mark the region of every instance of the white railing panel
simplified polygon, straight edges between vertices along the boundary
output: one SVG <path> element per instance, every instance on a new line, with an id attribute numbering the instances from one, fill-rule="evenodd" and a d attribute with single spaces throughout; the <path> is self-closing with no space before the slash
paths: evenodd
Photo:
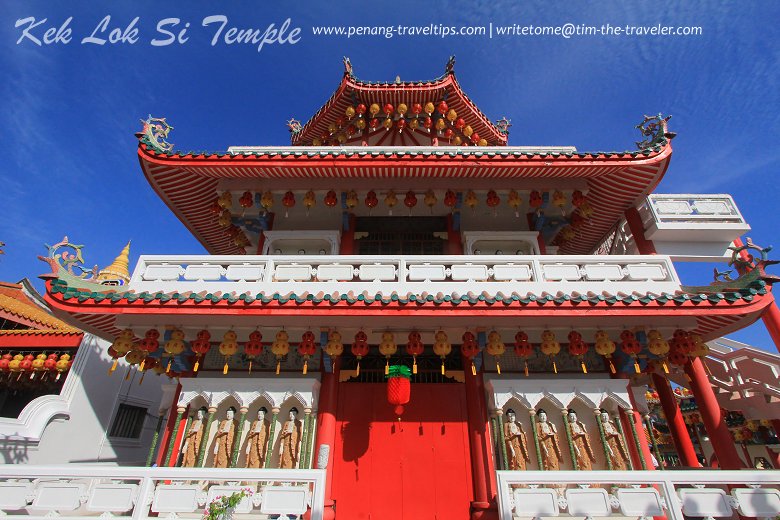
<path id="1" fill-rule="evenodd" d="M 66 516 L 71 520 L 94 520 L 100 518 L 121 518 L 127 520 L 149 520 L 163 516 L 169 520 L 200 517 L 203 510 L 213 498 L 245 489 L 251 490 L 252 496 L 241 501 L 233 516 L 235 520 L 254 520 L 267 517 L 261 515 L 297 515 L 310 514 L 311 519 L 322 519 L 324 503 L 325 470 L 233 469 L 199 468 L 151 468 L 79 465 L 60 466 L 0 465 L 0 516 L 10 515 L 22 520 L 45 520 L 53 517 Z"/>

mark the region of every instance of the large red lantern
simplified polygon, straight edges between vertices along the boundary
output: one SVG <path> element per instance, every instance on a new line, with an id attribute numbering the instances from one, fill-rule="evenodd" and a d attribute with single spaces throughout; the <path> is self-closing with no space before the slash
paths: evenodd
<path id="1" fill-rule="evenodd" d="M 390 118 L 394 111 L 394 108 L 392 104 L 388 103 L 386 105 L 385 103 L 383 110 L 387 117 Z"/>
<path id="2" fill-rule="evenodd" d="M 211 347 L 211 341 L 210 343 L 211 336 L 207 329 L 199 331 L 196 335 L 196 339 L 191 342 L 191 349 L 196 355 L 196 361 L 192 372 L 197 372 L 199 368 L 199 363 L 202 357 L 203 357 L 207 354 Z"/>
<path id="3" fill-rule="evenodd" d="M 254 359 L 262 354 L 263 351 L 262 334 L 258 329 L 249 334 L 249 340 L 244 345 L 244 353 L 249 362 L 248 372 L 251 374 L 252 367 Z"/>
<path id="4" fill-rule="evenodd" d="M 247 209 L 252 207 L 254 200 L 253 194 L 249 191 L 245 191 L 239 199 L 239 203 L 242 208 L 244 213 Z"/>
<path id="5" fill-rule="evenodd" d="M 412 113 L 416 115 L 418 115 L 422 112 L 423 108 L 421 104 L 419 103 L 414 103 L 412 106 Z"/>
<path id="6" fill-rule="evenodd" d="M 542 206 L 543 200 L 542 196 L 538 190 L 532 190 L 529 195 L 529 206 L 534 209 L 537 210 Z"/>
<path id="7" fill-rule="evenodd" d="M 405 207 L 409 208 L 409 212 L 411 216 L 412 209 L 417 205 L 417 199 L 414 191 L 410 190 L 406 193 L 404 200 Z"/>
<path id="8" fill-rule="evenodd" d="M 365 205 L 369 208 L 369 215 L 371 212 L 371 210 L 377 206 L 379 202 L 375 191 L 370 190 L 367 194 L 364 201 Z"/>
<path id="9" fill-rule="evenodd" d="M 308 359 L 314 354 L 316 350 L 315 337 L 314 333 L 310 331 L 306 331 L 303 335 L 298 347 L 298 353 L 304 357 L 304 364 L 302 373 L 306 376 L 308 368 Z"/>
<path id="10" fill-rule="evenodd" d="M 409 368 L 403 365 L 393 365 L 388 368 L 387 379 L 387 398 L 389 403 L 395 406 L 394 412 L 399 416 L 399 421 L 404 410 L 403 406 L 409 402 L 410 398 L 410 380 L 411 376 Z"/>
<path id="11" fill-rule="evenodd" d="M 356 356 L 357 360 L 356 376 L 358 376 L 360 372 L 360 362 L 362 358 L 368 354 L 369 350 L 368 339 L 367 335 L 364 331 L 360 330 L 355 335 L 354 341 L 351 347 L 351 351 L 354 356 Z"/>
<path id="12" fill-rule="evenodd" d="M 526 377 L 529 375 L 527 359 L 533 354 L 533 348 L 529 341 L 528 335 L 523 331 L 518 331 L 515 335 L 515 340 L 514 349 L 515 355 L 524 360 L 524 372 Z"/>
<path id="13" fill-rule="evenodd" d="M 634 361 L 635 372 L 639 375 L 640 369 L 637 356 L 642 350 L 641 344 L 639 342 L 632 331 L 626 329 L 622 331 L 620 335 L 621 343 L 621 350 L 627 355 L 631 356 Z"/>
<path id="14" fill-rule="evenodd" d="M 159 347 L 159 342 L 160 332 L 156 329 L 149 329 L 145 334 L 144 338 L 139 343 L 139 348 L 148 355 L 157 351 Z M 139 371 L 143 371 L 145 368 L 145 358 L 139 366 Z"/>
<path id="15" fill-rule="evenodd" d="M 338 201 L 337 195 L 335 191 L 333 190 L 329 190 L 326 194 L 324 200 L 324 204 L 329 207 L 334 207 L 337 205 Z"/>
<path id="16" fill-rule="evenodd" d="M 448 189 L 445 193 L 444 198 L 444 205 L 452 209 L 456 206 L 457 202 L 457 194 L 452 190 Z"/>
<path id="17" fill-rule="evenodd" d="M 366 105 L 361 103 L 356 106 L 355 110 L 359 117 L 362 117 L 363 113 L 364 115 L 366 111 Z"/>
<path id="18" fill-rule="evenodd" d="M 142 362 L 145 367 L 145 371 L 143 371 L 140 379 L 139 380 L 139 385 L 141 385 L 147 372 L 154 369 L 160 365 L 159 360 L 154 357 L 146 356 Z"/>
<path id="19" fill-rule="evenodd" d="M 290 208 L 294 207 L 296 202 L 294 193 L 292 191 L 288 191 L 283 195 L 282 203 L 285 208 L 285 217 L 288 217 L 288 213 Z"/>
<path id="20" fill-rule="evenodd" d="M 437 111 L 442 115 L 446 114 L 448 109 L 448 105 L 445 101 L 441 101 L 438 105 L 437 107 Z"/>
<path id="21" fill-rule="evenodd" d="M 406 353 L 413 356 L 413 366 L 412 370 L 415 375 L 417 372 L 417 368 L 416 357 L 422 354 L 424 350 L 424 345 L 422 342 L 420 333 L 416 331 L 411 331 L 408 336 L 408 341 L 406 345 Z"/>
<path id="22" fill-rule="evenodd" d="M 479 354 L 479 346 L 473 333 L 467 331 L 462 335 L 461 354 L 468 359 L 471 363 L 472 375 L 476 375 L 476 368 L 473 359 L 475 356 Z"/>
<path id="23" fill-rule="evenodd" d="M 577 358 L 580 362 L 583 373 L 587 374 L 587 368 L 583 356 L 588 352 L 588 345 L 583 339 L 581 333 L 572 330 L 568 335 L 569 344 L 568 346 L 569 354 Z"/>

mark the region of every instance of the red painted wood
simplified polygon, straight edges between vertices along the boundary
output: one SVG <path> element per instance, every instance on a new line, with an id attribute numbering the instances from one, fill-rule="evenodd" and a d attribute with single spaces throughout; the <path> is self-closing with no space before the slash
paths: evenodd
<path id="1" fill-rule="evenodd" d="M 684 368 L 691 381 L 691 388 L 700 412 L 704 426 L 710 438 L 712 446 L 720 462 L 720 466 L 724 469 L 740 469 L 746 467 L 738 455 L 733 439 L 725 422 L 725 417 L 713 390 L 701 359 L 697 357 L 690 360 Z M 751 459 L 748 457 L 748 465 Z"/>
<path id="2" fill-rule="evenodd" d="M 656 250 L 652 241 L 645 238 L 644 227 L 641 217 L 638 211 L 635 207 L 632 207 L 625 211 L 626 221 L 632 234 L 639 253 L 645 255 L 657 254 Z"/>
<path id="3" fill-rule="evenodd" d="M 701 467 L 695 452 L 690 436 L 673 392 L 668 381 L 663 377 L 657 374 L 652 374 L 653 383 L 659 396 L 660 402 L 669 427 L 671 436 L 682 465 L 695 468 Z"/>
<path id="4" fill-rule="evenodd" d="M 320 446 L 326 445 L 331 447 L 327 464 L 325 498 L 325 519 L 333 518 L 333 497 L 332 490 L 336 432 L 337 425 L 336 420 L 338 401 L 340 359 L 336 358 L 333 364 L 333 372 L 322 372 L 318 414 L 316 440 L 314 448 L 314 462 L 313 467 L 317 467 L 317 460 Z"/>
<path id="5" fill-rule="evenodd" d="M 159 440 L 158 451 L 155 462 L 158 467 L 162 465 L 170 438 L 177 413 L 177 408 L 176 404 L 178 401 L 182 387 L 180 383 L 178 383 L 171 402 L 171 406 L 168 411 L 168 417 L 165 428 Z"/>
<path id="6" fill-rule="evenodd" d="M 467 519 L 471 497 L 470 463 L 464 455 L 468 449 L 465 409 L 465 393 L 462 385 L 412 385 L 412 398 L 399 422 L 385 396 L 385 385 L 350 383 L 342 386 L 339 396 L 336 446 L 334 460 L 333 493 L 338 518 L 379 520 L 386 519 Z"/>
<path id="7" fill-rule="evenodd" d="M 79 346 L 83 338 L 83 333 L 53 333 L 49 334 L 45 333 L 39 334 L 16 334 L 10 332 L 0 337 L 0 348 L 39 349 L 64 348 L 74 348 Z"/>

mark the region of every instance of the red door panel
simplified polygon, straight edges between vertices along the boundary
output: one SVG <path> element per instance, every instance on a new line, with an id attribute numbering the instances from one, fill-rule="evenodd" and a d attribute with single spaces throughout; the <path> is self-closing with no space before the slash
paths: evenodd
<path id="1" fill-rule="evenodd" d="M 340 386 L 337 422 L 338 433 L 334 456 L 333 491 L 338 518 L 380 520 L 401 518 L 423 520 L 468 518 L 468 508 L 472 492 L 464 386 L 456 384 L 416 384 L 412 386 L 412 396 L 399 423 L 386 399 L 385 384 L 347 383 Z"/>

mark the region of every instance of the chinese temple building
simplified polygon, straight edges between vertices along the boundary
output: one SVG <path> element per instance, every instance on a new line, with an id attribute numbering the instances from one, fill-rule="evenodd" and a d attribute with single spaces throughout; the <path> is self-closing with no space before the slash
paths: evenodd
<path id="1" fill-rule="evenodd" d="M 633 150 L 582 152 L 571 146 L 510 146 L 508 119 L 490 120 L 462 90 L 450 59 L 443 75 L 432 81 L 369 82 L 357 79 L 347 58 L 344 74 L 334 93 L 306 123 L 289 120 L 290 146 L 233 146 L 222 152 L 181 152 L 167 141 L 173 129 L 165 119 L 148 117 L 138 138 L 139 165 L 153 189 L 209 253 L 196 256 L 141 255 L 131 274 L 129 243 L 108 269 L 77 270 L 67 239 L 50 249 L 45 301 L 59 317 L 107 341 L 114 379 L 153 371 L 169 383 L 153 435 L 143 447 L 150 467 L 80 473 L 103 499 L 126 501 L 117 510 L 95 505 L 88 511 L 146 517 L 193 518 L 217 496 L 234 496 L 235 515 L 248 518 L 480 518 L 603 517 L 766 516 L 780 515 L 780 478 L 775 472 L 696 471 L 704 466 L 733 470 L 753 467 L 756 457 L 777 468 L 780 356 L 718 339 L 763 318 L 780 339 L 767 250 L 741 238 L 749 229 L 730 195 L 652 193 L 671 165 L 673 133 L 663 115 L 643 118 Z M 735 273 L 718 273 L 711 286 L 682 285 L 675 262 L 730 261 Z"/>

